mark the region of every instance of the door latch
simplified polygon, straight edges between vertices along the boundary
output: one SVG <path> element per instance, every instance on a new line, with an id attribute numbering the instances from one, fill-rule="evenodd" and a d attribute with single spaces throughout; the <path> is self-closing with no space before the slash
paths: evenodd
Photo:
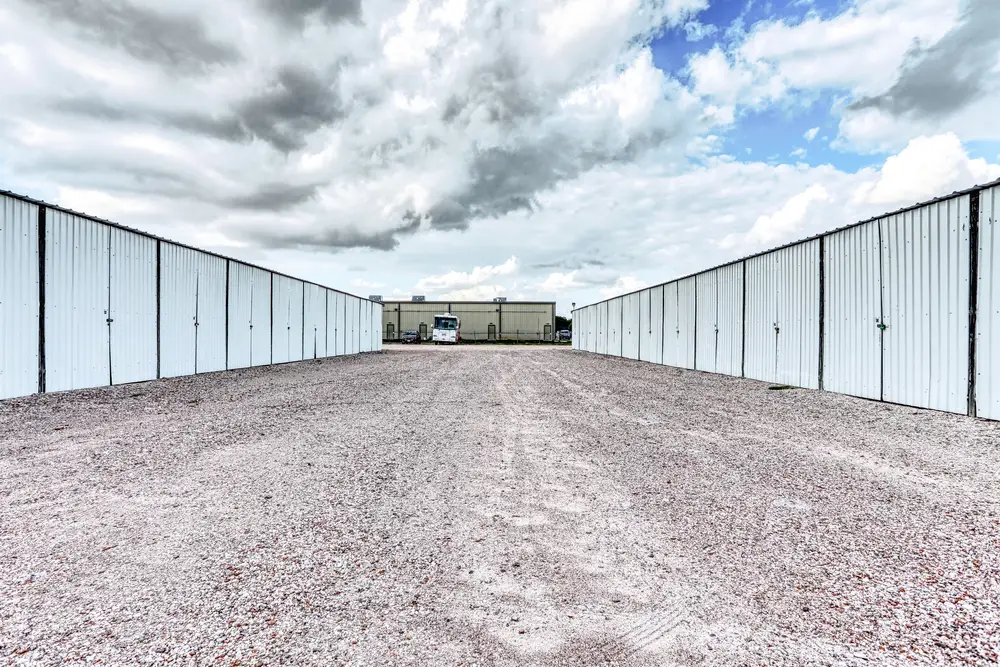
<path id="1" fill-rule="evenodd" d="M 877 328 L 881 331 L 883 332 L 889 327 L 885 324 L 881 322 L 877 324 Z"/>

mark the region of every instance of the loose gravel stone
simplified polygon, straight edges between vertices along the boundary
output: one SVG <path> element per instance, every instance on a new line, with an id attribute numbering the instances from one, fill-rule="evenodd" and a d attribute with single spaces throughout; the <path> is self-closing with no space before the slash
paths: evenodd
<path id="1" fill-rule="evenodd" d="M 1000 424 L 806 390 L 769 391 L 766 384 L 550 348 L 391 346 L 381 353 L 20 399 L 0 403 L 0 664 L 205 665 L 749 665 L 996 664 L 1000 633 Z"/>

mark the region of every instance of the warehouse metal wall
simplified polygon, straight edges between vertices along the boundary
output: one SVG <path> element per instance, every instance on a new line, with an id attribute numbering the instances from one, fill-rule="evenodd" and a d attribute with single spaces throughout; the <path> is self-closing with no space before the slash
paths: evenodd
<path id="1" fill-rule="evenodd" d="M 151 380 L 157 378 L 157 240 L 142 235 L 117 228 L 110 228 L 110 328 L 111 385 Z"/>
<path id="2" fill-rule="evenodd" d="M 39 209 L 36 205 L 5 197 L 0 197 L 0 398 L 28 394 L 37 390 L 39 379 L 39 302 L 38 221 Z"/>
<path id="3" fill-rule="evenodd" d="M 977 254 L 978 262 L 978 301 L 976 323 L 976 358 L 978 363 L 975 378 L 975 396 L 979 415 L 991 419 L 1000 419 L 1000 186 L 984 190 L 980 196 Z"/>
<path id="4" fill-rule="evenodd" d="M 623 296 L 622 303 L 623 310 L 622 321 L 622 356 L 638 360 L 640 351 L 640 310 L 639 293 Z"/>
<path id="5" fill-rule="evenodd" d="M 326 324 L 328 316 L 326 290 L 318 285 L 306 284 L 305 289 L 303 345 L 303 353 L 305 358 L 310 359 L 322 358 L 327 356 L 327 343 Z"/>
<path id="6" fill-rule="evenodd" d="M 577 309 L 573 318 L 585 325 L 596 320 L 597 344 L 590 345 L 586 334 L 576 348 L 616 356 L 622 351 L 614 330 L 619 304 L 638 300 L 639 350 L 626 344 L 624 357 L 802 387 L 822 389 L 901 404 L 1000 419 L 1000 241 L 997 234 L 1000 182 L 961 192 L 741 260 L 688 277 Z M 650 348 L 661 335 L 662 357 L 657 359 Z M 661 291 L 662 312 L 656 313 L 657 290 Z M 607 341 L 602 340 L 603 329 L 610 329 Z"/>
<path id="7" fill-rule="evenodd" d="M 733 264 L 715 269 L 717 290 L 717 320 L 718 333 L 716 351 L 716 367 L 715 372 L 734 376 L 742 376 L 744 334 L 743 330 L 744 314 L 744 280 L 745 266 L 743 262 Z"/>
<path id="8" fill-rule="evenodd" d="M 45 244 L 45 304 L 44 323 L 45 391 L 56 391 L 110 385 L 109 301 L 110 297 L 109 253 L 110 227 L 75 215 L 58 211 L 48 211 L 46 215 Z"/>
<path id="9" fill-rule="evenodd" d="M 607 353 L 614 356 L 622 356 L 622 352 L 623 338 L 622 334 L 623 318 L 623 297 L 618 297 L 608 301 L 608 341 L 607 345 L 608 349 Z"/>
<path id="10" fill-rule="evenodd" d="M 969 196 L 964 196 L 888 217 L 882 221 L 883 317 L 886 328 L 883 338 L 883 397 L 885 401 L 965 413 L 968 403 L 969 279 Z"/>
<path id="11" fill-rule="evenodd" d="M 0 398 L 126 383 L 347 353 L 380 350 L 381 306 L 353 296 L 353 346 L 336 337 L 345 330 L 347 295 L 272 272 L 9 193 L 0 193 Z M 272 304 L 272 283 L 279 285 L 279 298 Z M 369 333 L 362 346 L 362 327 Z"/>
<path id="12" fill-rule="evenodd" d="M 881 306 L 882 295 L 881 270 L 880 221 L 874 221 L 832 234 L 825 239 L 825 313 L 824 388 L 831 391 L 872 399 L 882 399 L 882 353 Z"/>

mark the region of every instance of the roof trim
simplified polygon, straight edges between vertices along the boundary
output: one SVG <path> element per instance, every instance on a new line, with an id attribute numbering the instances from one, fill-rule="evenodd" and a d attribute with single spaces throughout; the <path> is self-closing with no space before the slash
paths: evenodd
<path id="1" fill-rule="evenodd" d="M 44 207 L 48 209 L 72 215 L 94 222 L 184 248 L 240 264 L 321 288 L 372 303 L 378 303 L 366 298 L 318 283 L 293 276 L 258 265 L 186 244 L 161 237 L 114 222 L 37 199 L 6 190 L 0 188 L 0 195 L 24 202 Z"/>
<path id="2" fill-rule="evenodd" d="M 975 186 L 885 213 L 788 243 L 676 278 L 576 308 L 571 310 L 571 314 L 588 307 L 600 305 L 617 299 L 640 293 L 646 290 L 664 286 L 699 276 L 703 274 L 733 265 L 781 250 L 807 243 L 872 222 L 892 216 L 909 212 L 925 206 L 942 202 L 979 192 L 994 187 L 1000 186 L 1000 179 L 991 182 Z"/>

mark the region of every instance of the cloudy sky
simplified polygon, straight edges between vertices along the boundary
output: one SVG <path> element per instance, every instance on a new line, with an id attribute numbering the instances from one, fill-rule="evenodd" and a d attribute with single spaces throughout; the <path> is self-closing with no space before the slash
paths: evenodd
<path id="1" fill-rule="evenodd" d="M 1000 176 L 1000 3 L 995 0 L 60 0 L 6 0 L 0 9 L 0 187 L 360 294 L 462 298 L 538 298 L 558 301 L 559 311 L 670 278 Z"/>

